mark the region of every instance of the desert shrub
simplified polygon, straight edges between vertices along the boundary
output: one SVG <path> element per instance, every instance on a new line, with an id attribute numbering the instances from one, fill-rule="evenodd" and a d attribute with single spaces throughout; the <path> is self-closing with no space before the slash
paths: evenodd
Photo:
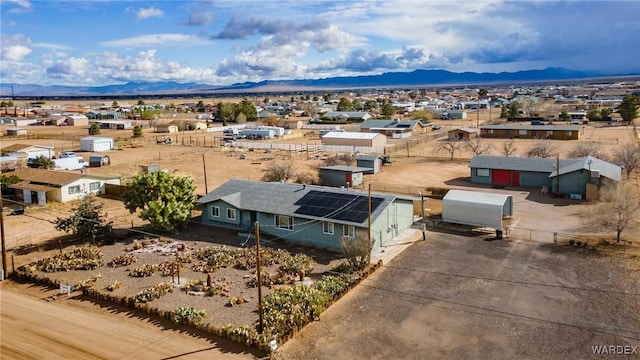
<path id="1" fill-rule="evenodd" d="M 177 324 L 192 325 L 196 325 L 202 322 L 206 316 L 206 311 L 203 309 L 197 309 L 190 307 L 179 306 L 172 312 L 170 316 L 172 321 Z"/>
<path id="2" fill-rule="evenodd" d="M 102 278 L 102 274 L 98 274 L 92 277 L 81 281 L 77 284 L 73 288 L 80 289 L 87 289 L 93 287 L 98 279 Z"/>
<path id="3" fill-rule="evenodd" d="M 111 260 L 107 265 L 111 267 L 119 267 L 126 266 L 130 265 L 138 260 L 136 256 L 132 254 L 125 254 L 117 256 Z"/>
<path id="4" fill-rule="evenodd" d="M 427 187 L 425 190 L 431 193 L 431 197 L 435 199 L 441 199 L 447 194 L 449 190 L 448 188 L 436 187 Z"/>
<path id="5" fill-rule="evenodd" d="M 331 297 L 329 293 L 313 288 L 311 288 L 301 285 L 284 288 L 279 289 L 265 298 L 263 302 L 264 316 L 264 320 L 267 331 L 271 336 L 281 337 L 292 332 L 294 328 L 301 328 L 305 325 L 319 316 L 326 308 L 329 304 Z"/>
<path id="6" fill-rule="evenodd" d="M 104 255 L 98 247 L 88 247 L 78 248 L 50 258 L 39 260 L 36 264 L 37 269 L 48 273 L 61 271 L 78 270 L 93 270 L 100 266 L 104 265 Z"/>
<path id="7" fill-rule="evenodd" d="M 229 306 L 235 306 L 243 304 L 247 302 L 247 300 L 243 297 L 231 297 L 228 302 Z"/>
<path id="8" fill-rule="evenodd" d="M 175 274 L 178 270 L 176 267 L 182 268 L 182 263 L 178 261 L 177 263 L 175 259 L 167 259 L 158 265 L 158 268 L 162 275 L 163 276 L 169 276 Z"/>
<path id="9" fill-rule="evenodd" d="M 156 264 L 144 264 L 144 265 L 131 271 L 129 275 L 133 277 L 145 277 L 153 275 L 153 274 L 159 270 L 159 266 Z"/>
<path id="10" fill-rule="evenodd" d="M 134 296 L 135 301 L 139 303 L 146 303 L 152 301 L 161 297 L 168 293 L 173 292 L 173 287 L 171 284 L 163 283 L 159 283 L 159 284 L 151 288 L 144 290 L 140 292 Z"/>
<path id="11" fill-rule="evenodd" d="M 332 298 L 348 288 L 352 281 L 352 279 L 345 276 L 326 275 L 319 281 L 314 284 L 314 288 L 318 290 L 326 293 Z"/>
<path id="12" fill-rule="evenodd" d="M 105 289 L 109 291 L 113 291 L 121 287 L 122 286 L 121 282 L 118 281 L 114 281 L 105 287 Z"/>
<path id="13" fill-rule="evenodd" d="M 282 261 L 278 269 L 284 273 L 291 274 L 298 274 L 302 273 L 307 274 L 312 272 L 314 263 L 312 258 L 304 254 L 294 254 L 296 255 L 290 256 Z"/>

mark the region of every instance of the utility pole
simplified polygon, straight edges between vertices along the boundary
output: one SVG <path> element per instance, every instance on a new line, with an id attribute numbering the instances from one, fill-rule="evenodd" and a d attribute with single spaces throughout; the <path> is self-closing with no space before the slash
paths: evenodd
<path id="1" fill-rule="evenodd" d="M 258 300 L 259 322 L 258 333 L 262 335 L 263 329 L 263 313 L 262 298 L 262 294 L 261 267 L 260 246 L 259 227 L 259 223 L 257 220 L 255 223 L 256 249 L 257 263 L 258 294 Z"/>
<path id="2" fill-rule="evenodd" d="M 204 175 L 205 191 L 205 195 L 208 194 L 207 178 L 206 163 L 205 158 L 205 154 L 202 154 L 203 168 Z"/>
<path id="3" fill-rule="evenodd" d="M 2 192 L 0 187 L 0 238 L 1 242 L 2 260 L 2 268 L 5 278 L 7 275 L 7 256 L 6 252 L 5 233 L 4 217 L 3 206 Z"/>
<path id="4" fill-rule="evenodd" d="M 559 163 L 559 154 L 557 154 L 556 165 L 556 193 L 560 194 L 559 181 Z"/>
<path id="5" fill-rule="evenodd" d="M 371 193 L 371 183 L 369 183 L 368 186 L 368 244 L 370 248 L 372 244 L 371 241 L 371 214 L 372 210 Z"/>

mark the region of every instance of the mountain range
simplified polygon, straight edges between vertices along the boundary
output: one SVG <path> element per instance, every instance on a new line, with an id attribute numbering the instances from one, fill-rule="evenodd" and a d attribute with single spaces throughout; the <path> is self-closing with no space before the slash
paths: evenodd
<path id="1" fill-rule="evenodd" d="M 267 80 L 259 82 L 247 82 L 228 85 L 211 85 L 195 83 L 180 83 L 172 81 L 156 82 L 130 82 L 123 84 L 91 87 L 87 86 L 77 86 L 22 84 L 0 83 L 0 96 L 5 97 L 14 96 L 18 97 L 31 96 L 88 96 L 133 95 L 208 94 L 283 91 L 302 91 L 338 89 L 413 87 L 426 86 L 424 87 L 473 85 L 508 84 L 546 82 L 600 78 L 605 76 L 609 78 L 614 77 L 632 76 L 634 74 L 605 75 L 592 72 L 578 71 L 561 68 L 547 68 L 542 70 L 530 70 L 514 72 L 486 73 L 465 72 L 459 73 L 442 70 L 415 70 L 411 72 L 391 72 L 378 75 L 336 77 L 316 79 L 278 80 Z"/>

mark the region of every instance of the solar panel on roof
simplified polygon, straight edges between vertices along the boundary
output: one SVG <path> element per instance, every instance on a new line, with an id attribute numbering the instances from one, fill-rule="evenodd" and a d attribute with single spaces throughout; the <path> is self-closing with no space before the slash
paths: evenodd
<path id="1" fill-rule="evenodd" d="M 360 223 L 365 221 L 368 216 L 368 196 L 345 193 L 335 193 L 312 190 L 294 204 L 300 206 L 294 213 L 298 214 Z M 373 212 L 384 200 L 383 198 L 371 197 L 371 211 Z"/>

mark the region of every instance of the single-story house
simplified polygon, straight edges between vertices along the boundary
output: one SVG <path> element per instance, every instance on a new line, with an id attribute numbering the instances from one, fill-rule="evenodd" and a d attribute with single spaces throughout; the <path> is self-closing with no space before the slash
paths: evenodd
<path id="1" fill-rule="evenodd" d="M 461 224 L 480 227 L 490 227 L 499 231 L 503 231 L 503 219 L 512 217 L 514 204 L 512 195 L 504 194 L 459 190 L 449 190 L 442 200 L 442 220 L 449 223 Z"/>
<path id="2" fill-rule="evenodd" d="M 448 136 L 451 138 L 455 138 L 459 140 L 469 140 L 478 136 L 478 129 L 474 128 L 464 127 L 460 127 L 462 128 L 459 128 L 448 131 Z"/>
<path id="3" fill-rule="evenodd" d="M 360 132 L 379 133 L 394 138 L 405 138 L 415 134 L 421 134 L 426 133 L 428 128 L 431 124 L 423 120 L 419 120 L 381 119 L 368 119 L 360 125 Z"/>
<path id="4" fill-rule="evenodd" d="M 85 137 L 80 139 L 80 151 L 92 152 L 96 152 L 107 151 L 114 149 L 114 139 L 109 137 L 88 136 L 90 137 Z"/>
<path id="5" fill-rule="evenodd" d="M 69 126 L 88 126 L 89 124 L 89 120 L 87 116 L 83 115 L 69 115 L 71 116 L 66 116 L 66 120 L 65 121 L 68 127 Z"/>
<path id="6" fill-rule="evenodd" d="M 9 187 L 18 190 L 23 202 L 27 204 L 33 204 L 44 205 L 48 202 L 65 202 L 80 199 L 89 194 L 104 194 L 105 190 L 105 183 L 120 185 L 120 177 L 105 177 L 88 175 L 75 172 L 44 170 L 44 169 L 23 168 L 10 173 L 16 175 L 21 181 Z"/>
<path id="7" fill-rule="evenodd" d="M 17 144 L 13 144 L 0 149 L 1 155 L 5 156 L 10 155 L 16 155 L 19 157 L 25 157 L 25 153 L 27 159 L 34 159 L 40 156 L 44 156 L 48 158 L 53 158 L 54 152 L 54 148 L 49 146 L 37 145 Z"/>
<path id="8" fill-rule="evenodd" d="M 323 145 L 351 146 L 372 147 L 382 147 L 386 146 L 386 136 L 376 133 L 346 132 L 341 132 L 331 131 L 321 137 Z"/>
<path id="9" fill-rule="evenodd" d="M 382 166 L 383 162 L 381 157 L 377 155 L 371 155 L 361 154 L 356 156 L 356 167 L 368 168 L 369 170 L 364 172 L 366 174 L 375 174 L 382 171 Z"/>
<path id="10" fill-rule="evenodd" d="M 86 117 L 87 116 L 89 120 L 113 120 L 122 119 L 124 115 L 120 112 L 102 110 L 100 111 L 90 111 L 86 113 Z"/>
<path id="11" fill-rule="evenodd" d="M 360 112 L 338 111 L 329 111 L 322 115 L 321 119 L 324 120 L 339 122 L 363 122 L 373 117 L 367 112 Z"/>
<path id="12" fill-rule="evenodd" d="M 287 119 L 289 120 L 284 120 L 284 127 L 287 129 L 302 129 L 304 125 L 304 122 L 300 120 L 294 119 Z"/>
<path id="13" fill-rule="evenodd" d="M 89 119 L 89 124 L 97 124 L 102 129 L 112 129 L 121 130 L 132 129 L 133 125 L 131 121 L 120 119 L 122 120 L 114 120 L 94 119 Z"/>
<path id="14" fill-rule="evenodd" d="M 27 129 L 22 127 L 11 127 L 6 129 L 6 135 L 9 136 L 18 136 L 27 135 Z"/>
<path id="15" fill-rule="evenodd" d="M 467 119 L 468 113 L 464 110 L 447 110 L 443 115 L 445 119 L 451 119 L 449 120 L 457 119 L 462 120 Z"/>
<path id="16" fill-rule="evenodd" d="M 291 242 L 337 251 L 341 251 L 340 241 L 343 237 L 352 238 L 368 238 L 368 223 L 370 215 L 371 223 L 370 232 L 374 250 L 385 244 L 411 226 L 413 222 L 413 197 L 376 193 L 371 195 L 371 211 L 369 216 L 369 199 L 368 193 L 327 187 L 275 182 L 271 183 L 236 179 L 230 180 L 197 201 L 201 206 L 202 210 L 201 222 L 206 225 L 235 229 L 245 233 L 251 233 L 258 221 L 260 232 Z"/>
<path id="17" fill-rule="evenodd" d="M 480 136 L 486 138 L 513 138 L 536 139 L 569 140 L 576 140 L 580 138 L 582 127 L 578 125 L 523 125 L 501 124 L 499 125 L 486 125 L 480 126 Z"/>
<path id="18" fill-rule="evenodd" d="M 471 182 L 497 186 L 508 186 L 537 187 L 553 193 L 565 194 L 575 198 L 590 200 L 597 198 L 597 190 L 609 182 L 620 182 L 622 177 L 622 170 L 620 166 L 590 156 L 574 159 L 529 158 L 477 155 L 472 158 L 470 165 L 471 171 Z"/>
<path id="19" fill-rule="evenodd" d="M 365 172 L 371 171 L 370 168 L 339 165 L 332 166 L 319 167 L 320 184 L 324 186 L 345 187 L 354 187 L 363 184 Z"/>
<path id="20" fill-rule="evenodd" d="M 155 132 L 158 133 L 178 133 L 179 129 L 179 127 L 173 123 L 167 123 L 163 124 L 160 124 L 156 125 L 156 129 Z"/>

